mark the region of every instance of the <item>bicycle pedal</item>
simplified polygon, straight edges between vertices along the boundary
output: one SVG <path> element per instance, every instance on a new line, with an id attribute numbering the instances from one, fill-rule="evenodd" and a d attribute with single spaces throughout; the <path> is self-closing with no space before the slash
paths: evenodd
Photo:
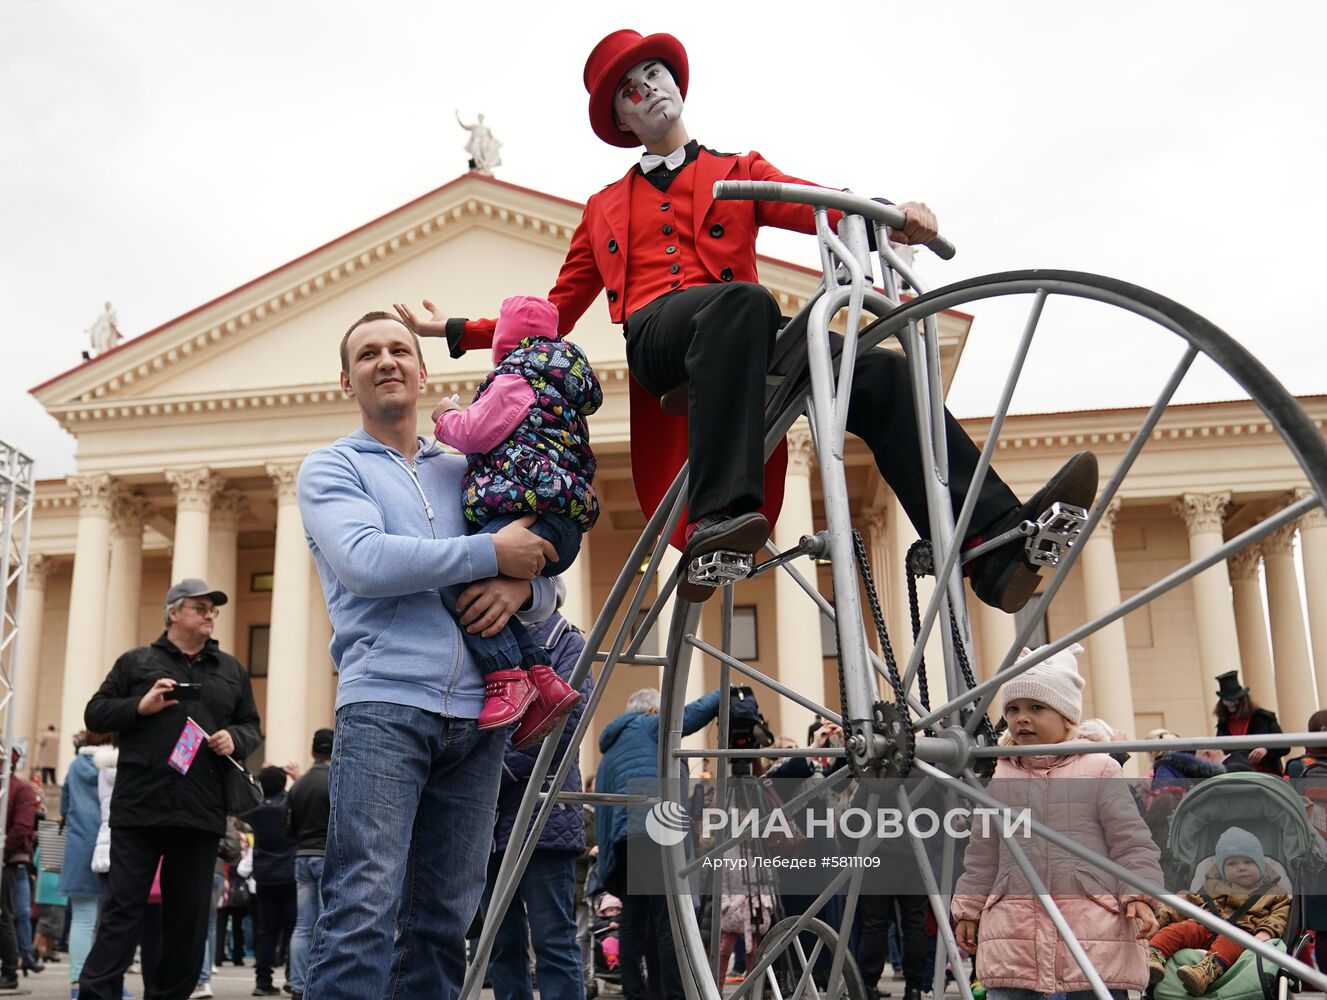
<path id="1" fill-rule="evenodd" d="M 1088 512 L 1082 507 L 1056 502 L 1037 519 L 1035 532 L 1029 536 L 1025 544 L 1028 561 L 1037 566 L 1057 567 L 1068 549 L 1074 545 L 1087 521 Z"/>
<path id="2" fill-rule="evenodd" d="M 696 557 L 689 562 L 687 577 L 689 583 L 706 586 L 720 587 L 747 577 L 753 566 L 753 558 L 752 554 L 732 551 L 717 550 Z"/>

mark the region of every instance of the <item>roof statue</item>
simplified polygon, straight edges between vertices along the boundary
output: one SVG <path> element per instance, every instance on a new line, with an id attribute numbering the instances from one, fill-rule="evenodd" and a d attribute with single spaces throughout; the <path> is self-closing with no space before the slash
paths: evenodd
<path id="1" fill-rule="evenodd" d="M 92 351 L 86 356 L 95 357 L 105 353 L 113 348 L 123 339 L 123 335 L 119 329 L 117 316 L 109 300 L 104 304 L 104 309 L 92 326 L 85 331 L 89 337 Z"/>
<path id="2" fill-rule="evenodd" d="M 500 166 L 501 162 L 499 151 L 502 144 L 494 137 L 492 132 L 484 123 L 484 115 L 480 112 L 475 123 L 467 124 L 462 120 L 457 109 L 456 116 L 458 124 L 470 133 L 465 149 L 469 157 L 469 166 L 472 171 L 491 176 L 495 167 Z"/>

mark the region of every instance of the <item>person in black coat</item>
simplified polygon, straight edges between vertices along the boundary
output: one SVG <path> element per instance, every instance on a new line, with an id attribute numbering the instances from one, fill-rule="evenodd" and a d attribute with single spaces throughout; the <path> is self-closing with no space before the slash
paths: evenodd
<path id="1" fill-rule="evenodd" d="M 281 767 L 267 766 L 258 775 L 266 801 L 243 816 L 254 834 L 252 877 L 256 885 L 254 908 L 256 926 L 255 953 L 256 982 L 252 995 L 276 996 L 283 992 L 273 984 L 273 969 L 281 955 L 288 955 L 290 938 L 295 926 L 297 911 L 295 872 L 297 841 L 288 835 L 286 827 L 287 801 L 285 790 L 287 775 Z"/>
<path id="2" fill-rule="evenodd" d="M 1237 671 L 1230 671 L 1217 676 L 1219 697 L 1213 712 L 1217 720 L 1216 733 L 1217 737 L 1270 734 L 1283 733 L 1275 713 L 1257 706 L 1251 697 L 1249 688 L 1240 685 Z M 1241 769 L 1240 765 L 1246 761 L 1254 770 L 1279 776 L 1283 773 L 1282 759 L 1291 749 L 1287 746 L 1270 746 L 1236 751 L 1227 755 L 1225 765 L 1228 770 Z"/>
<path id="3" fill-rule="evenodd" d="M 96 937 L 80 977 L 79 994 L 85 1000 L 118 1000 L 138 939 L 138 929 L 160 859 L 163 939 L 158 996 L 185 998 L 194 989 L 203 959 L 218 843 L 226 828 L 223 782 L 226 755 L 242 759 L 255 751 L 261 740 L 260 723 L 246 669 L 233 657 L 221 651 L 212 636 L 214 618 L 228 597 L 198 579 L 186 579 L 169 588 L 163 611 L 165 630 L 153 643 L 121 654 L 84 711 L 87 729 L 119 734 L 120 756 L 109 821 L 112 832 L 109 882 Z M 191 720 L 208 735 L 187 763 L 174 752 L 183 742 Z"/>

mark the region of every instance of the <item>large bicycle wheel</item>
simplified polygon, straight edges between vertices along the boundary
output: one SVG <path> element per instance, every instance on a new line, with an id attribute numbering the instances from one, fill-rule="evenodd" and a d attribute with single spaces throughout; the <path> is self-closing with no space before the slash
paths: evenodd
<path id="1" fill-rule="evenodd" d="M 921 404 L 923 445 L 943 450 L 938 387 L 949 384 L 935 348 L 936 321 L 945 310 L 962 309 L 980 316 L 1021 299 L 1022 320 L 1010 326 L 1011 360 L 999 392 L 972 490 L 991 461 L 1001 469 L 1000 434 L 1012 406 L 1034 409 L 1043 356 L 1073 378 L 1091 379 L 1094 367 L 1075 331 L 1093 331 L 1096 349 L 1120 350 L 1126 342 L 1139 360 L 1132 388 L 1152 383 L 1133 432 L 1099 444 L 1103 481 L 1078 535 L 1058 548 L 1039 590 L 995 653 L 989 641 L 976 650 L 956 541 L 967 537 L 973 510 L 946 505 L 940 520 L 951 526 L 917 556 L 938 583 L 921 582 L 914 623 L 892 620 L 891 643 L 879 632 L 868 579 L 870 563 L 831 514 L 820 541 L 783 553 L 766 571 L 796 575 L 807 598 L 803 609 L 779 607 L 778 614 L 804 616 L 807 629 L 831 619 L 841 652 L 875 645 L 857 665 L 839 669 L 839 688 L 869 688 L 871 713 L 845 719 L 850 765 L 805 792 L 797 807 L 869 777 L 924 777 L 928 791 L 986 805 L 976 767 L 1027 748 L 992 746 L 985 719 L 998 685 L 1072 643 L 1120 634 L 1123 619 L 1189 582 L 1212 587 L 1212 569 L 1277 532 L 1293 531 L 1296 520 L 1320 506 L 1327 491 L 1327 450 L 1321 434 L 1294 399 L 1246 349 L 1203 318 L 1158 294 L 1118 280 L 1077 272 L 1028 270 L 975 278 L 927 293 L 891 309 L 887 303 L 859 338 L 859 353 L 897 337 L 914 367 L 914 384 L 933 398 Z M 1244 500 L 1233 537 L 1200 547 L 1129 594 L 1088 608 L 1082 599 L 1056 602 L 1075 566 L 1098 532 L 1105 536 L 1119 503 L 1149 497 L 1148 478 L 1165 459 L 1166 442 L 1186 433 L 1176 394 L 1194 365 L 1215 366 L 1257 409 L 1258 450 L 1296 467 L 1299 492 L 1239 483 Z M 678 602 L 670 624 L 661 713 L 660 800 L 686 805 L 692 780 L 678 766 L 707 756 L 722 763 L 760 754 L 730 747 L 727 719 L 684 744 L 683 718 L 690 678 L 702 656 L 718 662 L 722 687 L 736 680 L 754 686 L 769 716 L 839 719 L 842 702 L 831 695 L 818 701 L 730 655 L 732 596 L 727 594 L 721 641 L 706 643 L 696 638 L 697 607 Z M 695 853 L 686 839 L 661 848 L 672 876 L 669 901 L 674 936 L 688 997 L 718 1000 L 712 948 L 696 921 L 696 874 L 704 875 L 707 852 Z M 838 932 L 828 944 L 837 990 L 852 968 L 847 943 L 861 893 L 862 874 L 845 865 L 805 909 L 768 940 L 768 954 L 785 954 L 794 937 L 834 905 L 843 915 L 823 920 Z M 797 356 L 803 327 L 794 322 L 780 341 L 784 379 L 768 409 L 771 445 L 807 410 L 813 379 Z M 961 959 L 948 928 L 950 870 L 935 871 L 920 849 L 913 851 L 917 885 L 928 891 L 938 927 L 937 985 L 942 989 L 946 959 L 958 970 Z M 836 474 L 825 421 L 811 421 L 826 494 L 842 490 L 842 462 Z M 813 560 L 835 560 L 834 593 L 821 597 Z M 734 996 L 762 989 L 769 963 L 756 962 Z M 1327 986 L 1317 973 L 1279 954 L 1269 959 L 1309 981 Z M 1217 504 L 1224 490 L 1209 478 L 1194 484 L 1194 492 Z M 1015 662 L 1021 647 L 1038 645 L 1038 629 L 1050 627 L 1050 635 L 1033 656 Z M 931 484 L 932 514 L 950 501 L 939 483 Z M 913 790 L 901 788 L 897 805 L 904 813 L 917 804 Z M 825 758 L 826 751 L 784 750 L 785 757 Z M 729 850 L 745 838 L 740 832 L 713 850 Z M 1150 749 L 1160 744 L 1133 740 L 1121 749 Z M 1197 742 L 1234 747 L 1253 745 L 1236 740 Z M 1101 860 L 1074 845 L 1074 852 L 1096 866 Z M 857 854 L 866 857 L 877 845 L 861 841 Z M 961 992 L 970 1000 L 964 975 L 955 975 Z M 1063 923 L 1069 950 L 1081 955 Z M 908 655 L 893 659 L 891 645 Z"/>

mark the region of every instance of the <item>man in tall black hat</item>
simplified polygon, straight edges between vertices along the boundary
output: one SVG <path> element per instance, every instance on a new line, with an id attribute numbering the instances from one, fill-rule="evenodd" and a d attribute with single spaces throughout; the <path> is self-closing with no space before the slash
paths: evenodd
<path id="1" fill-rule="evenodd" d="M 765 378 L 781 318 L 775 298 L 758 283 L 755 236 L 762 224 L 814 234 L 813 209 L 806 205 L 714 200 L 713 185 L 721 179 L 808 183 L 782 173 L 756 152 L 740 155 L 715 152 L 691 139 L 681 119 L 690 76 L 686 50 L 674 36 L 619 30 L 599 41 L 584 68 L 591 128 L 609 145 L 647 150 L 625 176 L 590 198 L 549 298 L 559 309 L 559 331 L 566 335 L 603 289 L 612 321 L 623 324 L 630 372 L 632 468 L 638 497 L 647 515 L 658 506 L 683 462 L 689 461 L 687 526 L 672 542 L 684 551 L 678 594 L 691 602 L 706 601 L 714 588 L 688 583 L 685 568 L 693 557 L 720 550 L 754 553 L 764 545 L 781 502 L 786 453 L 782 445 L 764 462 Z M 857 360 L 846 428 L 865 440 L 920 536 L 930 538 L 912 389 L 905 360 L 881 348 Z M 1034 498 L 1023 505 L 992 470 L 984 481 L 965 545 L 972 546 L 1039 515 L 1057 501 L 1089 508 L 1097 490 L 1097 459 L 1088 451 L 1074 456 Z M 974 592 L 986 603 L 1012 614 L 1028 601 L 1037 587 L 1038 569 L 1026 560 L 1021 538 L 983 555 L 971 564 Z M 453 356 L 491 345 L 494 320 L 449 319 L 426 300 L 432 319 L 420 320 L 402 303 L 395 308 L 418 335 L 447 336 Z M 967 494 L 980 450 L 946 412 L 951 497 L 956 511 Z M 899 205 L 907 221 L 893 239 L 923 244 L 937 235 L 936 217 L 923 203 Z M 660 398 L 686 385 L 687 416 L 665 413 Z"/>
<path id="2" fill-rule="evenodd" d="M 1237 670 L 1218 675 L 1218 701 L 1214 710 L 1217 720 L 1216 733 L 1217 737 L 1268 734 L 1278 734 L 1283 732 L 1274 713 L 1256 705 L 1251 696 L 1249 688 L 1240 684 Z M 1227 770 L 1239 769 L 1245 761 L 1255 770 L 1278 775 L 1282 775 L 1282 759 L 1290 747 L 1257 747 L 1249 750 L 1234 751 L 1226 756 Z"/>

